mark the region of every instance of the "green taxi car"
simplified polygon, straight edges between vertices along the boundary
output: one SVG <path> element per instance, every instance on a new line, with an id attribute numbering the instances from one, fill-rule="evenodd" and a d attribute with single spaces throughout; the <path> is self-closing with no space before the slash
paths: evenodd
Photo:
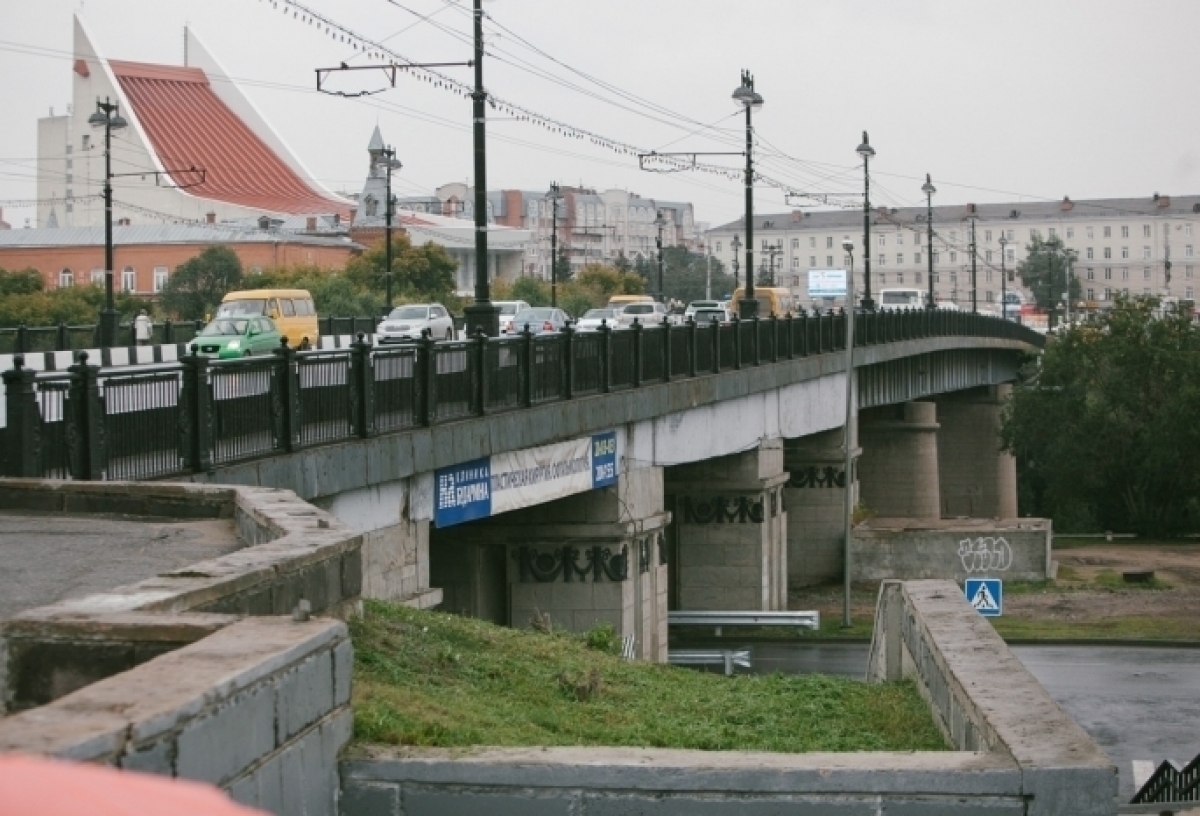
<path id="1" fill-rule="evenodd" d="M 232 317 L 213 319 L 196 337 L 195 342 L 201 355 L 227 359 L 269 353 L 280 345 L 281 335 L 273 321 L 266 317 Z"/>

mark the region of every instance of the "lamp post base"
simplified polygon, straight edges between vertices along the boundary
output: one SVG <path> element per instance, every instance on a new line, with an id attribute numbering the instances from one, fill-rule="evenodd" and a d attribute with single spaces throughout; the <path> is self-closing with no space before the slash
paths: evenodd
<path id="1" fill-rule="evenodd" d="M 118 345 L 119 313 L 114 309 L 105 308 L 101 310 L 99 317 L 99 345 L 103 348 L 110 348 Z"/>
<path id="2" fill-rule="evenodd" d="M 759 315 L 759 302 L 755 299 L 741 299 L 738 304 L 739 319 L 743 320 L 756 319 Z"/>
<path id="3" fill-rule="evenodd" d="M 876 308 L 876 303 L 874 299 L 869 298 L 865 298 L 860 301 L 860 308 L 866 311 L 874 311 Z"/>
<path id="4" fill-rule="evenodd" d="M 464 308 L 466 333 L 468 337 L 476 337 L 480 331 L 490 337 L 496 337 L 499 333 L 499 309 L 490 301 L 472 303 Z"/>

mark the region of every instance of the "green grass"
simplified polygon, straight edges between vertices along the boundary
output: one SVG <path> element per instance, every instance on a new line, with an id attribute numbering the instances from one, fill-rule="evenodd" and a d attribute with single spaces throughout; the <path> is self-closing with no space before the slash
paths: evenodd
<path id="1" fill-rule="evenodd" d="M 1071 621 L 1037 620 L 1003 617 L 989 619 L 996 631 L 1006 640 L 1042 640 L 1049 641 L 1069 639 L 1074 640 L 1164 640 L 1195 641 L 1200 640 L 1200 629 L 1194 620 L 1171 619 L 1154 616 L 1127 616 L 1118 618 Z"/>
<path id="2" fill-rule="evenodd" d="M 590 745 L 781 751 L 946 750 L 946 746 L 913 686 L 909 683 L 869 684 L 817 675 L 723 676 L 663 665 L 624 661 L 608 652 L 589 648 L 583 637 L 512 630 L 471 619 L 368 601 L 364 617 L 351 623 L 356 657 L 354 695 L 355 733 L 357 742 L 429 746 L 523 746 Z M 602 645 L 605 638 L 592 637 L 593 644 Z"/>

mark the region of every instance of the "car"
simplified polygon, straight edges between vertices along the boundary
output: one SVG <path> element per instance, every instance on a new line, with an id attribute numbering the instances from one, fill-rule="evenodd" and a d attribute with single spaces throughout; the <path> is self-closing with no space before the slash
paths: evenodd
<path id="1" fill-rule="evenodd" d="M 561 309 L 553 307 L 532 307 L 521 311 L 514 315 L 507 333 L 511 335 L 522 333 L 527 325 L 532 334 L 554 333 L 561 331 L 570 323 L 570 317 Z"/>
<path id="2" fill-rule="evenodd" d="M 420 339 L 425 329 L 429 329 L 433 340 L 452 340 L 455 336 L 453 321 L 447 309 L 439 303 L 399 305 L 379 323 L 376 334 L 377 343 L 382 344 L 408 342 Z"/>
<path id="3" fill-rule="evenodd" d="M 688 316 L 693 315 L 698 309 L 719 309 L 723 308 L 722 303 L 716 300 L 697 300 L 689 303 L 684 311 L 685 321 Z"/>
<path id="4" fill-rule="evenodd" d="M 272 320 L 276 329 L 287 337 L 292 347 L 304 350 L 319 346 L 319 328 L 317 314 L 312 296 L 309 291 L 301 289 L 257 289 L 230 292 L 225 295 L 214 317 L 218 318 L 248 318 L 262 316 Z"/>
<path id="5" fill-rule="evenodd" d="M 729 311 L 723 308 L 701 308 L 694 311 L 690 316 L 696 323 L 698 327 L 702 327 L 709 326 L 714 320 L 720 324 L 727 324 L 732 322 L 732 317 Z"/>
<path id="6" fill-rule="evenodd" d="M 282 334 L 270 318 L 259 317 L 218 317 L 205 326 L 197 336 L 194 342 L 200 355 L 225 359 L 237 358 L 259 354 L 268 354 L 281 345 Z"/>
<path id="7" fill-rule="evenodd" d="M 499 330 L 501 334 L 507 333 L 511 325 L 513 316 L 520 311 L 531 308 L 528 302 L 521 300 L 513 301 L 493 301 L 493 305 L 499 309 Z"/>
<path id="8" fill-rule="evenodd" d="M 635 320 L 644 326 L 660 324 L 667 315 L 666 307 L 662 303 L 650 301 L 652 302 L 635 302 L 624 306 L 620 312 L 619 319 L 623 326 L 631 326 Z"/>
<path id="9" fill-rule="evenodd" d="M 610 328 L 615 328 L 617 324 L 617 319 L 620 310 L 612 308 L 595 308 L 589 310 L 573 324 L 578 331 L 594 331 L 600 329 L 602 323 Z"/>

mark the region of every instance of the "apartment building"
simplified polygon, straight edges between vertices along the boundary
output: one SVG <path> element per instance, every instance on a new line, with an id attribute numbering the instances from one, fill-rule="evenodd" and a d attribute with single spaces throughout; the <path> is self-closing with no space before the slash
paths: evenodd
<path id="1" fill-rule="evenodd" d="M 1200 216 L 1200 195 L 1172 196 L 1156 194 L 1142 198 L 1101 199 L 934 206 L 932 212 L 935 298 L 969 308 L 971 301 L 971 225 L 974 220 L 976 241 L 976 299 L 982 309 L 999 308 L 1002 269 L 1013 270 L 1023 261 L 1033 237 L 1058 238 L 1077 256 L 1072 269 L 1080 284 L 1081 296 L 1090 308 L 1106 308 L 1119 295 L 1167 295 L 1189 300 L 1196 299 Z M 807 270 L 815 268 L 849 268 L 850 260 L 841 249 L 844 239 L 854 242 L 855 287 L 860 293 L 864 287 L 863 214 L 861 210 L 795 212 L 754 216 L 755 268 L 774 258 L 776 284 L 791 288 L 801 303 L 807 303 Z M 873 292 L 890 287 L 928 287 L 929 242 L 926 207 L 878 208 L 871 211 L 871 279 Z M 728 265 L 734 260 L 733 238 L 744 241 L 744 219 L 710 229 L 706 235 L 714 255 Z M 1014 285 L 1028 297 L 1018 278 Z M 744 263 L 744 246 L 737 261 Z"/>

